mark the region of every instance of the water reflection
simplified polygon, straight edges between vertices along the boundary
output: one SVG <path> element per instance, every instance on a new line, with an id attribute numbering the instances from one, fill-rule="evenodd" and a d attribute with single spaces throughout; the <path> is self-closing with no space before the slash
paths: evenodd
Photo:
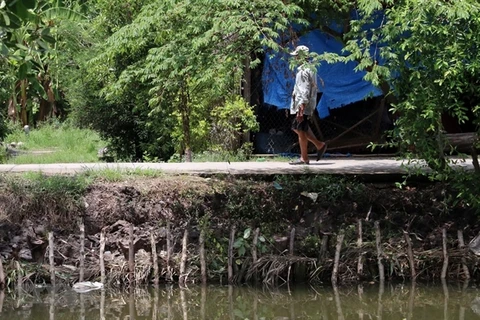
<path id="1" fill-rule="evenodd" d="M 22 290 L 15 290 L 6 294 L 0 291 L 0 319 L 54 319 L 58 320 L 69 319 L 110 319 L 150 320 L 157 319 L 203 319 L 273 319 L 277 320 L 310 319 L 377 319 L 381 320 L 402 319 L 478 319 L 480 315 L 480 292 L 475 288 L 468 287 L 468 284 L 452 285 L 443 282 L 435 287 L 416 284 L 365 284 L 354 287 L 299 287 L 270 290 L 259 288 L 228 286 L 189 287 L 181 288 L 171 286 L 155 288 L 149 290 L 135 289 L 128 291 L 118 291 L 111 289 L 80 294 L 68 289 L 46 289 L 29 293 Z"/>

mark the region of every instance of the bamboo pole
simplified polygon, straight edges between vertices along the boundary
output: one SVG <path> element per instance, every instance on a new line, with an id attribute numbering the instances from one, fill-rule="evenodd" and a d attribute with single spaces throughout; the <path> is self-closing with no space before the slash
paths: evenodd
<path id="1" fill-rule="evenodd" d="M 447 249 L 447 235 L 446 228 L 442 228 L 442 243 L 444 262 L 443 260 L 443 265 L 441 273 L 441 279 L 445 279 L 447 274 L 448 265 L 449 259 Z"/>
<path id="2" fill-rule="evenodd" d="M 199 253 L 201 272 L 201 276 L 202 284 L 206 286 L 207 280 L 207 269 L 206 265 L 205 244 L 205 231 L 203 228 L 200 233 L 199 242 Z"/>
<path id="3" fill-rule="evenodd" d="M 335 253 L 334 264 L 331 278 L 332 284 L 335 287 L 337 285 L 338 277 L 338 271 L 340 256 L 342 245 L 344 238 L 344 232 L 342 229 L 337 237 L 337 243 Z"/>
<path id="4" fill-rule="evenodd" d="M 414 280 L 416 279 L 416 273 L 415 264 L 412 246 L 411 240 L 409 235 L 407 231 L 405 230 L 403 230 L 404 238 L 406 242 L 407 246 L 407 254 L 409 262 L 411 274 L 411 279 Z"/>
<path id="5" fill-rule="evenodd" d="M 295 228 L 292 228 L 290 233 L 289 246 L 289 254 L 293 256 L 294 254 L 294 249 L 295 233 Z"/>
<path id="6" fill-rule="evenodd" d="M 80 232 L 80 250 L 79 255 L 80 253 L 79 262 L 79 282 L 83 282 L 84 281 L 85 257 L 85 227 L 84 223 L 83 218 L 80 218 L 79 226 Z"/>
<path id="7" fill-rule="evenodd" d="M 129 228 L 129 279 L 130 285 L 134 285 L 135 273 L 135 263 L 134 242 L 134 228 L 133 223 L 130 223 Z"/>
<path id="8" fill-rule="evenodd" d="M 0 256 L 0 291 L 4 289 L 5 287 L 5 277 L 3 265 L 2 258 L 1 254 Z"/>
<path id="9" fill-rule="evenodd" d="M 153 233 L 151 233 L 151 238 L 150 236 L 152 255 L 153 270 L 154 284 L 155 288 L 158 287 L 159 283 L 159 274 L 158 257 L 156 247 L 156 242 L 155 237 Z"/>
<path id="10" fill-rule="evenodd" d="M 358 219 L 357 224 L 357 247 L 359 251 L 359 253 L 357 265 L 357 280 L 360 280 L 363 276 L 363 261 L 364 253 L 362 252 L 363 242 L 363 234 L 362 219 Z"/>
<path id="11" fill-rule="evenodd" d="M 469 280 L 470 278 L 470 273 L 468 267 L 466 263 L 465 255 L 463 254 L 461 259 L 463 271 L 465 279 Z M 458 241 L 459 243 L 459 248 L 463 251 L 465 247 L 464 239 L 462 230 L 457 230 Z"/>
<path id="12" fill-rule="evenodd" d="M 166 264 L 167 268 L 166 277 L 169 282 L 173 281 L 170 263 L 171 261 L 171 224 L 169 220 L 167 220 L 166 241 L 167 249 Z"/>
<path id="13" fill-rule="evenodd" d="M 49 256 L 50 274 L 50 278 L 52 286 L 55 286 L 56 281 L 55 276 L 54 248 L 54 239 L 53 232 L 49 232 L 48 234 L 49 244 Z"/>
<path id="14" fill-rule="evenodd" d="M 233 283 L 233 247 L 235 240 L 236 226 L 234 225 L 231 230 L 229 241 L 228 254 L 228 282 L 229 284 Z"/>
<path id="15" fill-rule="evenodd" d="M 374 223 L 376 239 L 377 257 L 378 266 L 379 272 L 379 278 L 382 283 L 385 279 L 384 266 L 382 261 L 383 259 L 383 252 L 381 244 L 381 234 L 380 230 L 379 221 L 375 221 Z"/>
<path id="16" fill-rule="evenodd" d="M 186 267 L 188 248 L 187 249 L 188 243 L 188 235 L 189 233 L 187 227 L 184 231 L 184 233 L 182 243 L 182 252 L 180 264 L 180 268 L 179 285 L 184 286 L 186 282 L 187 275 L 186 274 Z"/>
<path id="17" fill-rule="evenodd" d="M 105 285 L 105 278 L 106 280 L 105 272 L 105 268 L 104 255 L 106 238 L 105 235 L 105 230 L 103 227 L 100 234 L 100 246 L 99 253 L 100 267 L 101 279 L 101 283 Z"/>

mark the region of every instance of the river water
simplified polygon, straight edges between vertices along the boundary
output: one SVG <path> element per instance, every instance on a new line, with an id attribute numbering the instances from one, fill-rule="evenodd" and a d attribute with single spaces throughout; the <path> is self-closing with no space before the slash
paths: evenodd
<path id="1" fill-rule="evenodd" d="M 338 288 L 315 286 L 268 288 L 233 286 L 190 286 L 182 289 L 176 286 L 164 286 L 157 288 L 124 291 L 112 289 L 93 291 L 81 294 L 68 289 L 54 291 L 49 288 L 38 289 L 29 293 L 24 290 L 16 290 L 12 292 L 0 292 L 0 319 L 10 320 L 25 319 L 38 320 L 43 319 L 54 320 L 79 319 L 83 320 L 104 319 L 140 320 L 147 319 L 212 319 L 266 320 L 321 319 L 381 319 L 385 320 L 398 319 L 426 319 L 430 320 L 451 319 L 480 319 L 480 291 L 476 287 L 459 284 L 451 285 L 389 284 L 381 285 L 377 284 Z"/>

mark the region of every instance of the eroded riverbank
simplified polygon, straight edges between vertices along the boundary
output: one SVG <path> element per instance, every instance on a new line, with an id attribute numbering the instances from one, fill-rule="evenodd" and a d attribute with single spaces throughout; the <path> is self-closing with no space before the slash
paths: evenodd
<path id="1" fill-rule="evenodd" d="M 53 234 L 54 249 L 52 258 L 57 284 L 72 284 L 80 279 L 98 281 L 101 277 L 101 259 L 105 266 L 105 283 L 111 286 L 150 284 L 154 281 L 158 265 L 158 282 L 200 282 L 204 276 L 207 282 L 238 283 L 258 281 L 279 286 L 286 282 L 329 282 L 334 278 L 341 284 L 363 281 L 375 281 L 382 277 L 393 280 L 414 278 L 429 280 L 441 278 L 443 271 L 448 279 L 477 278 L 477 258 L 465 247 L 460 247 L 459 234 L 467 244 L 477 235 L 479 228 L 476 217 L 464 204 L 451 201 L 452 196 L 446 185 L 418 183 L 399 189 L 392 183 L 363 183 L 347 177 L 308 175 L 242 179 L 228 175 L 207 178 L 169 175 L 158 177 L 129 177 L 111 182 L 100 179 L 86 181 L 79 176 L 41 176 L 34 179 L 10 178 L 3 180 L 0 195 L 0 251 L 8 284 L 14 284 L 17 274 L 22 274 L 21 281 L 25 283 L 47 283 L 51 282 L 48 234 Z M 102 229 L 105 236 L 105 249 L 100 260 Z M 134 272 L 129 268 L 130 252 L 134 255 Z M 133 227 L 132 250 L 129 241 L 131 225 Z M 82 224 L 85 231 L 83 241 L 80 229 Z"/>

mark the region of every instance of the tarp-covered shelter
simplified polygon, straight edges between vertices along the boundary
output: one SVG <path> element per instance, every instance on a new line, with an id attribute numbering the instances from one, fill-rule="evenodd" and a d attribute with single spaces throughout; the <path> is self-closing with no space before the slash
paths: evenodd
<path id="1" fill-rule="evenodd" d="M 381 103 L 382 91 L 371 83 L 364 80 L 365 71 L 355 71 L 357 63 L 353 61 L 346 63 L 338 63 L 330 64 L 323 61 L 317 68 L 318 97 L 317 116 L 312 127 L 319 139 L 329 142 L 329 150 L 364 147 L 369 143 L 378 139 L 382 130 L 389 121 L 384 107 Z M 282 52 L 266 53 L 262 73 L 262 85 L 263 105 L 258 109 L 261 132 L 256 135 L 255 144 L 257 153 L 274 153 L 293 152 L 292 146 L 296 141 L 296 136 L 291 134 L 288 121 L 282 118 L 279 125 L 273 124 L 272 117 L 284 118 L 289 109 L 295 78 L 295 71 L 289 68 L 289 53 Z M 332 36 L 319 30 L 313 30 L 299 38 L 294 45 L 307 45 L 311 51 L 320 54 L 327 52 L 342 54 L 343 45 Z M 271 125 L 262 125 L 262 121 L 265 121 Z"/>

